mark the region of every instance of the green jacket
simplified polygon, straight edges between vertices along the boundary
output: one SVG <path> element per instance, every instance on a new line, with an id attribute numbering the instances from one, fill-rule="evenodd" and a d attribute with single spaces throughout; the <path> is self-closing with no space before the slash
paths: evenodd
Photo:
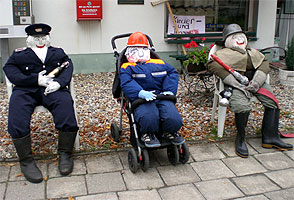
<path id="1" fill-rule="evenodd" d="M 215 55 L 226 64 L 235 70 L 242 74 L 243 74 L 247 71 L 256 71 L 257 69 L 263 71 L 267 75 L 270 71 L 269 63 L 266 59 L 264 55 L 257 50 L 255 49 L 248 48 L 247 47 L 246 52 L 238 49 L 227 48 L 223 48 L 215 52 L 214 55 Z M 228 71 L 215 61 L 212 59 L 210 59 L 207 64 L 208 70 L 213 73 L 219 77 L 223 80 L 231 73 Z"/>

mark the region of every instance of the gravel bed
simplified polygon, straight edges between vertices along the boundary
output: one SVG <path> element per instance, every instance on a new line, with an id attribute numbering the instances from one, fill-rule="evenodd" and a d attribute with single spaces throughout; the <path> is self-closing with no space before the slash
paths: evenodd
<path id="1" fill-rule="evenodd" d="M 111 123 L 119 124 L 120 108 L 120 104 L 112 96 L 111 89 L 114 76 L 113 72 L 107 72 L 103 73 L 83 74 L 75 74 L 74 78 L 76 98 L 76 105 L 78 117 L 80 140 L 80 152 L 88 152 L 103 151 L 111 149 L 117 150 L 130 146 L 129 141 L 129 128 L 128 119 L 125 113 L 123 115 L 123 132 L 119 143 L 114 142 L 110 134 L 110 129 Z M 213 141 L 218 140 L 216 136 L 217 117 L 213 123 L 211 118 L 213 91 L 205 89 L 198 77 L 186 79 L 182 75 L 179 82 L 177 107 L 180 112 L 184 122 L 184 125 L 179 132 L 190 142 L 194 142 Z M 33 153 L 40 156 L 49 155 L 57 154 L 57 144 L 58 132 L 55 130 L 52 117 L 50 113 L 33 113 L 31 125 L 32 145 Z M 280 123 L 280 130 L 283 132 L 293 132 L 294 122 L 294 101 L 293 96 L 294 88 L 286 86 L 280 85 L 277 71 L 272 70 L 271 75 L 271 83 L 277 98 L 279 100 L 281 112 Z M 0 161 L 16 157 L 15 150 L 10 137 L 7 131 L 8 111 L 8 102 L 6 88 L 6 84 L 0 83 L 0 92 L 1 96 L 0 103 Z M 249 118 L 247 134 L 251 136 L 258 136 L 260 132 L 263 113 L 263 106 L 259 103 L 255 103 Z M 233 138 L 236 132 L 233 113 L 228 109 L 226 118 L 224 138 Z"/>

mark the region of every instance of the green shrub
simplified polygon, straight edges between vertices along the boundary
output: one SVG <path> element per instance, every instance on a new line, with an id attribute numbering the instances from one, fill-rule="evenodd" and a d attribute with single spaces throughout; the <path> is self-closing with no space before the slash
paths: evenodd
<path id="1" fill-rule="evenodd" d="M 286 56 L 286 66 L 288 70 L 294 71 L 294 37 L 292 37 L 292 38 L 287 48 L 288 48 Z"/>

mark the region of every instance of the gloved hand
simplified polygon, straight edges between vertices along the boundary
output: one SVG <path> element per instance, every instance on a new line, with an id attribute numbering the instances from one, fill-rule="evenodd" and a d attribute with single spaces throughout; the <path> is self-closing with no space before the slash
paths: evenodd
<path id="1" fill-rule="evenodd" d="M 245 94 L 248 99 L 249 99 L 253 96 L 251 92 L 247 90 L 246 91 L 246 86 L 241 84 L 241 83 L 238 82 L 232 74 L 228 75 L 223 81 L 223 83 L 229 86 L 231 86 L 240 90 Z"/>
<path id="2" fill-rule="evenodd" d="M 221 98 L 219 102 L 220 105 L 224 107 L 230 106 L 229 105 L 229 100 L 232 95 L 232 89 L 233 88 L 230 87 L 226 88 L 218 94 L 222 97 Z"/>
<path id="3" fill-rule="evenodd" d="M 164 91 L 166 92 L 162 92 L 159 94 L 168 95 L 175 95 L 170 91 Z"/>
<path id="4" fill-rule="evenodd" d="M 256 93 L 259 89 L 260 87 L 258 83 L 259 82 L 257 82 L 253 80 L 251 80 L 246 88 L 246 90 L 252 92 L 252 93 Z"/>
<path id="5" fill-rule="evenodd" d="M 151 101 L 155 99 L 156 99 L 156 95 L 153 93 L 156 91 L 149 91 L 141 90 L 138 95 L 138 97 L 146 100 L 147 101 Z"/>
<path id="6" fill-rule="evenodd" d="M 48 86 L 47 86 L 45 90 L 44 95 L 46 95 L 53 92 L 57 91 L 61 86 L 60 85 L 57 81 L 50 81 Z"/>
<path id="7" fill-rule="evenodd" d="M 50 81 L 53 81 L 53 78 L 51 77 L 46 76 L 48 75 L 44 75 L 46 72 L 46 70 L 42 70 L 44 71 L 39 72 L 38 77 L 38 85 L 41 86 L 46 87 L 48 86 Z"/>
<path id="8" fill-rule="evenodd" d="M 252 92 L 252 93 L 256 93 L 263 84 L 264 84 L 267 77 L 267 76 L 263 71 L 257 70 L 254 75 L 252 79 L 249 83 L 247 87 L 246 86 L 246 90 Z"/>

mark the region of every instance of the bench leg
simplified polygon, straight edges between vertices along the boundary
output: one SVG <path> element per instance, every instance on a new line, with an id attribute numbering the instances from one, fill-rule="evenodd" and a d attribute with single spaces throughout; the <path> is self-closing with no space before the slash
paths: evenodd
<path id="1" fill-rule="evenodd" d="M 225 120 L 227 107 L 221 106 L 219 106 L 218 109 L 218 137 L 223 137 L 224 127 Z"/>
<path id="2" fill-rule="evenodd" d="M 75 139 L 75 142 L 74 147 L 75 145 L 75 150 L 78 151 L 80 147 L 80 140 L 79 133 L 78 131 Z"/>
<path id="3" fill-rule="evenodd" d="M 217 94 L 215 93 L 214 92 L 213 104 L 211 121 L 214 122 L 215 118 L 216 109 L 218 101 L 218 97 L 219 98 Z"/>

